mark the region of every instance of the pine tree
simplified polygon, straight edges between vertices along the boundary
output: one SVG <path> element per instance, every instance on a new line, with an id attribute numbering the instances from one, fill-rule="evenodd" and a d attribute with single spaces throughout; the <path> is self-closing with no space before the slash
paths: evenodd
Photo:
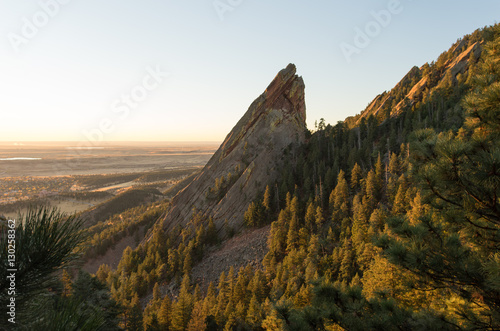
<path id="1" fill-rule="evenodd" d="M 183 278 L 180 291 L 177 302 L 173 305 L 172 314 L 172 321 L 171 319 L 172 330 L 177 331 L 181 331 L 185 329 L 190 319 L 192 309 L 193 305 L 192 296 L 190 292 L 191 288 L 190 279 L 187 273 Z"/>
<path id="2" fill-rule="evenodd" d="M 400 175 L 400 171 L 399 160 L 395 153 L 391 153 L 388 169 L 387 195 L 387 199 L 389 204 L 393 203 L 397 193 L 398 185 L 398 179 Z"/>
<path id="3" fill-rule="evenodd" d="M 368 200 L 363 197 L 362 199 L 359 193 L 353 200 L 353 223 L 351 233 L 352 243 L 355 250 L 357 256 L 361 255 L 362 250 L 364 249 L 364 245 L 367 241 L 368 223 L 367 216 L 371 213 L 367 210 L 366 201 Z"/>
<path id="4" fill-rule="evenodd" d="M 266 292 L 265 288 L 264 283 L 265 278 L 262 272 L 263 271 L 257 270 L 254 275 L 254 276 L 248 286 L 249 290 L 252 294 L 256 298 L 258 302 L 262 302 L 266 296 Z"/>
<path id="5" fill-rule="evenodd" d="M 272 223 L 271 226 L 268 243 L 270 253 L 277 258 L 282 256 L 284 254 L 286 247 L 287 233 L 285 225 L 288 221 L 289 214 L 286 210 L 282 210 L 280 213 L 277 221 Z"/>
<path id="6" fill-rule="evenodd" d="M 243 268 L 240 268 L 234 289 L 233 298 L 234 298 L 234 302 L 240 302 L 245 303 L 245 302 L 247 295 L 246 290 L 247 282 L 244 275 Z"/>
<path id="7" fill-rule="evenodd" d="M 255 201 L 250 203 L 248 208 L 244 215 L 244 223 L 249 227 L 258 227 L 264 224 L 266 218 L 266 214 L 265 210 L 260 201 Z"/>
<path id="8" fill-rule="evenodd" d="M 206 296 L 204 300 L 204 304 L 203 308 L 204 310 L 204 314 L 207 316 L 212 316 L 216 314 L 216 307 L 217 301 L 215 287 L 212 281 L 209 285 L 208 287 Z"/>
<path id="9" fill-rule="evenodd" d="M 170 330 L 171 321 L 172 309 L 172 303 L 167 294 L 162 300 L 161 303 L 160 309 L 158 315 L 158 320 L 160 327 L 161 330 Z"/>
<path id="10" fill-rule="evenodd" d="M 278 331 L 285 330 L 285 324 L 283 320 L 278 317 L 278 312 L 274 309 L 273 309 L 270 315 L 269 313 L 262 323 L 262 327 L 267 331 Z"/>
<path id="11" fill-rule="evenodd" d="M 305 219 L 305 227 L 311 231 L 315 228 L 316 215 L 316 211 L 315 206 L 313 201 L 310 201 L 307 206 L 306 210 Z"/>
<path id="12" fill-rule="evenodd" d="M 189 275 L 191 271 L 192 265 L 191 250 L 187 250 L 187 252 L 184 259 L 183 266 L 183 274 L 185 275 Z"/>
<path id="13" fill-rule="evenodd" d="M 392 209 L 392 213 L 398 215 L 396 214 L 400 214 L 405 213 L 408 207 L 407 205 L 406 198 L 407 192 L 406 185 L 404 181 L 400 181 L 394 200 Z"/>
<path id="14" fill-rule="evenodd" d="M 75 280 L 72 285 L 72 298 L 80 304 L 79 309 L 80 313 L 88 314 L 87 318 L 90 319 L 90 315 L 95 316 L 102 315 L 104 324 L 103 324 L 102 328 L 108 330 L 119 330 L 118 325 L 119 321 L 118 316 L 123 312 L 121 307 L 112 299 L 108 287 L 96 277 L 91 276 L 89 273 L 80 270 Z"/>
<path id="15" fill-rule="evenodd" d="M 361 167 L 357 164 L 359 163 L 355 163 L 354 167 L 352 168 L 351 175 L 351 188 L 355 194 L 357 192 L 361 189 L 362 172 Z"/>
<path id="16" fill-rule="evenodd" d="M 109 275 L 111 271 L 111 267 L 109 265 L 105 264 L 101 264 L 99 267 L 98 271 L 96 273 L 97 278 L 103 283 L 106 283 L 108 276 Z"/>
<path id="17" fill-rule="evenodd" d="M 237 322 L 234 314 L 229 314 L 228 317 L 224 327 L 223 331 L 231 331 L 235 329 L 237 324 Z"/>
<path id="18" fill-rule="evenodd" d="M 385 166 L 383 162 L 382 161 L 381 155 L 379 153 L 375 166 L 375 174 L 377 179 L 382 182 L 384 180 L 385 176 L 384 177 L 385 170 Z"/>
<path id="19" fill-rule="evenodd" d="M 207 315 L 204 313 L 203 306 L 203 301 L 199 301 L 195 302 L 192 312 L 191 318 L 188 324 L 187 329 L 189 331 L 194 331 L 205 330 L 206 326 L 206 319 Z"/>
<path id="20" fill-rule="evenodd" d="M 342 258 L 340 265 L 339 274 L 341 280 L 346 281 L 350 281 L 354 275 L 356 271 L 355 260 L 355 251 L 352 246 L 351 242 L 345 240 L 342 247 L 343 251 Z"/>
<path id="21" fill-rule="evenodd" d="M 179 265 L 179 256 L 177 250 L 173 249 L 169 248 L 171 249 L 168 249 L 168 271 L 171 276 L 174 276 L 179 270 L 178 271 Z"/>
<path id="22" fill-rule="evenodd" d="M 315 218 L 315 222 L 318 229 L 321 228 L 321 227 L 325 221 L 325 219 L 323 215 L 323 210 L 320 205 L 316 209 Z"/>
<path id="23" fill-rule="evenodd" d="M 235 275 L 234 266 L 231 265 L 227 275 L 226 280 L 228 288 L 228 295 L 231 299 L 232 298 L 234 290 L 235 284 Z"/>
<path id="24" fill-rule="evenodd" d="M 161 295 L 158 282 L 157 284 L 156 282 L 153 288 L 153 299 L 152 297 L 153 302 L 159 302 L 161 299 Z"/>
<path id="25" fill-rule="evenodd" d="M 310 304 L 312 296 L 311 289 L 310 287 L 306 285 L 302 285 L 300 289 L 295 296 L 294 301 L 295 306 L 301 308 L 306 306 Z"/>
<path id="26" fill-rule="evenodd" d="M 260 305 L 255 294 L 254 294 L 251 299 L 249 305 L 246 318 L 247 323 L 254 329 L 259 326 L 262 322 L 262 314 Z"/>
<path id="27" fill-rule="evenodd" d="M 142 331 L 143 329 L 143 313 L 142 308 L 140 304 L 138 294 L 137 296 L 137 292 L 131 301 L 129 311 L 129 317 L 127 326 L 127 330 L 136 331 Z"/>
<path id="28" fill-rule="evenodd" d="M 371 211 L 372 210 L 377 206 L 377 205 L 380 200 L 381 194 L 380 196 L 381 188 L 381 181 L 373 170 L 370 170 L 367 175 L 366 182 L 366 196 L 368 201 L 368 205 Z"/>
<path id="29" fill-rule="evenodd" d="M 224 313 L 228 302 L 229 302 L 229 287 L 226 280 L 225 272 L 223 271 L 220 276 L 219 278 L 219 282 L 218 287 L 219 292 L 217 296 L 217 302 L 215 314 L 216 319 L 219 325 L 223 322 Z"/>
<path id="30" fill-rule="evenodd" d="M 229 319 L 229 317 L 234 316 L 235 306 L 234 302 L 233 301 L 232 296 L 230 296 L 229 299 L 228 303 L 224 311 L 224 316 Z"/>
<path id="31" fill-rule="evenodd" d="M 299 243 L 299 221 L 298 217 L 292 217 L 291 221 L 290 219 L 289 227 L 287 235 L 286 248 L 287 252 L 289 252 L 294 249 L 298 247 Z"/>
<path id="32" fill-rule="evenodd" d="M 349 190 L 347 182 L 345 179 L 344 171 L 340 170 L 338 177 L 338 181 L 336 186 L 334 190 L 330 196 L 330 204 L 332 212 L 332 219 L 335 221 L 341 221 L 349 216 Z"/>
<path id="33" fill-rule="evenodd" d="M 237 303 L 235 307 L 234 316 L 237 321 L 244 321 L 246 316 L 246 310 L 247 312 L 246 305 L 242 302 L 241 301 Z"/>
<path id="34" fill-rule="evenodd" d="M 262 204 L 265 210 L 267 216 L 269 217 L 274 209 L 274 201 L 273 190 L 269 187 L 271 186 L 267 185 L 265 191 Z"/>
<path id="35" fill-rule="evenodd" d="M 151 319 L 145 326 L 144 330 L 147 331 L 160 331 L 161 329 L 156 313 L 152 313 Z"/>
<path id="36" fill-rule="evenodd" d="M 209 218 L 209 220 L 206 235 L 207 239 L 207 243 L 211 245 L 216 244 L 218 240 L 217 231 L 212 217 Z"/>
<path id="37" fill-rule="evenodd" d="M 398 158 L 396 154 L 395 153 L 391 153 L 391 158 L 390 156 L 388 171 L 393 175 L 397 177 L 400 175 L 400 167 Z"/>

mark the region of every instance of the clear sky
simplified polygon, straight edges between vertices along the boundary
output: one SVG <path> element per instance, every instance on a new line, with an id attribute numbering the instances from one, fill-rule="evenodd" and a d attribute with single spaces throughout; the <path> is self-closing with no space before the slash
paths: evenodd
<path id="1" fill-rule="evenodd" d="M 500 1 L 426 0 L 328 0 L 140 0 L 0 0 L 0 141 L 67 140 L 83 141 L 90 140 L 221 141 L 256 97 L 260 95 L 278 71 L 291 62 L 295 64 L 306 85 L 306 103 L 309 129 L 322 117 L 332 124 L 362 110 L 378 94 L 393 87 L 413 66 L 434 60 L 460 37 L 484 26 L 496 23 L 500 12 Z"/>

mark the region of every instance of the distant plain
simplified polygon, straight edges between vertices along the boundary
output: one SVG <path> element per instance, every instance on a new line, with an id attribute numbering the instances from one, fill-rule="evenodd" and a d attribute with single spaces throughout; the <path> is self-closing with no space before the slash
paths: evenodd
<path id="1" fill-rule="evenodd" d="M 40 204 L 55 206 L 68 213 L 83 211 L 107 200 L 118 194 L 134 187 L 146 187 L 158 189 L 162 193 L 184 178 L 197 171 L 205 165 L 219 146 L 219 142 L 117 142 L 95 145 L 72 142 L 32 142 L 14 143 L 0 142 L 0 214 L 13 218 L 26 211 L 29 205 Z"/>

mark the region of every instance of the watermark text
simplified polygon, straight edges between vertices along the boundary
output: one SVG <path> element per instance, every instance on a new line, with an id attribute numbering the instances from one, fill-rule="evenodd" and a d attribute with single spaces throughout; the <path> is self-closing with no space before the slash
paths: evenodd
<path id="1" fill-rule="evenodd" d="M 243 3 L 243 0 L 216 0 L 213 2 L 213 6 L 218 16 L 221 21 L 224 21 L 226 13 L 232 12 L 239 6 Z"/>
<path id="2" fill-rule="evenodd" d="M 22 17 L 22 24 L 20 28 L 20 33 L 11 32 L 6 36 L 15 52 L 19 52 L 22 46 L 27 45 L 32 39 L 36 37 L 41 30 L 55 17 L 59 14 L 62 6 L 67 4 L 72 0 L 39 0 L 39 10 L 34 13 L 30 18 L 26 17 Z"/>
<path id="3" fill-rule="evenodd" d="M 359 54 L 367 47 L 371 44 L 372 40 L 379 36 L 383 30 L 383 29 L 388 27 L 392 21 L 393 16 L 401 14 L 404 8 L 400 0 L 390 0 L 387 4 L 386 8 L 378 11 L 372 10 L 369 15 L 374 19 L 367 22 L 363 28 L 357 26 L 353 28 L 355 33 L 352 43 L 344 42 L 340 42 L 340 48 L 348 64 L 352 62 L 352 58 L 355 54 Z M 411 1 L 413 0 L 406 0 Z"/>
<path id="4" fill-rule="evenodd" d="M 7 313 L 9 322 L 15 324 L 16 312 L 16 274 L 17 270 L 16 265 L 16 235 L 15 220 L 8 220 L 7 229 L 7 241 L 8 245 L 7 266 L 7 270 L 8 274 L 6 278 L 7 278 L 9 287 L 7 288 L 7 292 L 9 299 L 7 306 Z"/>

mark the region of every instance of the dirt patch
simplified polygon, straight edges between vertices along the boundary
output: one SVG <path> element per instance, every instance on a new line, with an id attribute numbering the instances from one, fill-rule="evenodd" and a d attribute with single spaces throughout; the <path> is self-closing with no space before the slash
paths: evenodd
<path id="1" fill-rule="evenodd" d="M 248 229 L 236 236 L 224 242 L 220 247 L 209 252 L 207 254 L 200 263 L 193 267 L 191 276 L 194 283 L 199 285 L 203 292 L 208 288 L 209 283 L 212 282 L 216 285 L 222 272 L 228 273 L 232 265 L 237 273 L 240 267 L 244 267 L 249 264 L 255 268 L 259 268 L 264 257 L 267 251 L 267 241 L 270 228 L 269 225 L 259 229 Z"/>
<path id="2" fill-rule="evenodd" d="M 90 273 L 95 274 L 99 268 L 103 264 L 107 264 L 115 271 L 122 257 L 124 250 L 129 246 L 134 250 L 137 246 L 135 238 L 134 240 L 134 235 L 123 237 L 113 248 L 106 251 L 105 255 L 89 260 L 83 265 L 82 269 Z M 142 233 L 144 230 L 144 225 L 138 228 L 139 233 Z"/>

